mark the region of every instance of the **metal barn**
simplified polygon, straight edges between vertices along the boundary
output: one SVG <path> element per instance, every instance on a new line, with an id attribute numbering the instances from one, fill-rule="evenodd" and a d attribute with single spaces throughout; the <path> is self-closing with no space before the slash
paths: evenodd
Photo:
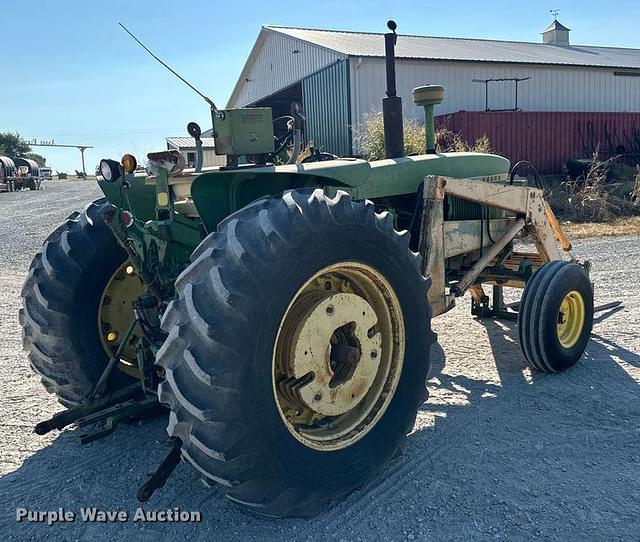
<path id="1" fill-rule="evenodd" d="M 640 49 L 632 49 L 570 45 L 568 29 L 555 20 L 543 33 L 541 43 L 399 35 L 396 48 L 398 94 L 402 96 L 405 116 L 421 119 L 423 114 L 411 101 L 411 89 L 422 84 L 439 84 L 445 87 L 445 101 L 434 109 L 436 115 L 467 111 L 502 111 L 509 110 L 561 112 L 640 112 Z M 384 45 L 382 34 L 265 26 L 261 31 L 229 99 L 228 107 L 258 105 L 273 106 L 275 116 L 287 113 L 291 101 L 302 101 L 307 116 L 306 138 L 336 154 L 347 155 L 359 153 L 353 130 L 366 113 L 380 111 L 385 88 Z"/>
<path id="2" fill-rule="evenodd" d="M 196 159 L 196 146 L 193 138 L 189 137 L 166 137 L 167 150 L 177 149 L 185 160 L 186 167 L 190 168 L 195 167 Z M 203 149 L 203 167 L 220 166 L 226 164 L 225 156 L 220 156 L 215 153 L 215 142 L 213 137 L 202 137 Z"/>

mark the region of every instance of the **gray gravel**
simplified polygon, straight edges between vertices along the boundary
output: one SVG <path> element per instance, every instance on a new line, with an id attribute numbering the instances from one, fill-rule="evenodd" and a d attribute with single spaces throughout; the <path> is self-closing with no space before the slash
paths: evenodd
<path id="1" fill-rule="evenodd" d="M 81 506 L 135 512 L 135 492 L 150 467 L 159 461 L 166 450 L 165 420 L 158 419 L 136 427 L 124 426 L 112 436 L 84 447 L 77 445 L 73 429 L 40 438 L 31 432 L 34 424 L 60 409 L 32 374 L 21 349 L 17 316 L 20 290 L 30 259 L 48 232 L 73 211 L 101 194 L 93 182 L 48 182 L 44 192 L 0 193 L 0 375 L 0 539 L 121 540 L 261 540 L 266 539 L 335 540 L 461 540 L 529 539 L 580 540 L 640 539 L 640 520 L 637 512 L 640 501 L 640 398 L 640 309 L 638 289 L 640 241 L 637 237 L 586 240 L 576 243 L 578 255 L 593 260 L 597 302 L 624 299 L 625 309 L 596 324 L 586 358 L 578 366 L 559 376 L 532 374 L 525 366 L 517 341 L 517 331 L 512 323 L 472 320 L 467 301 L 433 323 L 440 342 L 433 352 L 434 365 L 429 385 L 431 397 L 423 406 L 405 452 L 373 483 L 314 520 L 270 520 L 245 514 L 197 481 L 188 465 L 181 464 L 166 486 L 144 508 L 150 510 L 173 508 L 202 511 L 202 524 L 125 523 L 121 524 L 70 523 L 51 526 L 15 522 L 15 509 L 52 510 L 62 507 L 77 512 Z"/>

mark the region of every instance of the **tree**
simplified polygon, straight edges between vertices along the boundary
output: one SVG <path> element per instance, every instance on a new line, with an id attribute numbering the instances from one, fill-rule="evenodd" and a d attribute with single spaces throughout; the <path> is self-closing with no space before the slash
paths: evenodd
<path id="1" fill-rule="evenodd" d="M 35 161 L 40 167 L 44 166 L 46 162 L 46 158 L 36 153 L 31 152 L 32 150 L 28 143 L 17 133 L 5 132 L 0 132 L 0 155 L 6 156 L 14 160 L 19 157 L 29 158 Z"/>
<path id="2" fill-rule="evenodd" d="M 40 167 L 44 167 L 46 164 L 46 158 L 41 155 L 36 153 L 31 152 L 24 155 L 23 156 L 23 157 L 34 160 L 38 165 Z"/>
<path id="3" fill-rule="evenodd" d="M 7 156 L 12 159 L 13 159 L 31 152 L 31 148 L 18 133 L 4 132 L 6 133 L 0 133 L 0 154 Z"/>

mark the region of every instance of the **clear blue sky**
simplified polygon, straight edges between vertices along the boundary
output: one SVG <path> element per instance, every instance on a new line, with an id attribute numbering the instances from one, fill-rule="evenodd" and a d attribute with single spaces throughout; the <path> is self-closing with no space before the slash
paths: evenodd
<path id="1" fill-rule="evenodd" d="M 219 106 L 224 105 L 263 23 L 344 30 L 384 31 L 387 18 L 396 19 L 399 33 L 535 41 L 551 19 L 549 8 L 560 9 L 559 21 L 572 29 L 571 43 L 640 48 L 637 26 L 640 19 L 640 3 L 632 0 L 619 0 L 610 7 L 603 1 L 497 1 L 457 0 L 452 3 L 392 0 L 291 2 L 274 0 L 198 1 L 132 0 L 75 0 L 45 1 L 3 0 L 0 51 L 2 74 L 0 81 L 0 131 L 16 131 L 28 138 L 55 139 L 56 143 L 87 144 L 96 147 L 87 151 L 87 170 L 91 172 L 101 157 L 119 158 L 124 152 L 134 152 L 141 162 L 150 150 L 165 148 L 164 136 L 186 135 L 185 124 L 194 119 L 204 128 L 210 126 L 206 104 L 150 58 L 116 25 L 120 20 L 129 26 L 150 48 L 214 99 Z M 72 172 L 80 167 L 80 154 L 77 150 L 37 148 L 33 150 L 46 156 L 53 169 Z"/>

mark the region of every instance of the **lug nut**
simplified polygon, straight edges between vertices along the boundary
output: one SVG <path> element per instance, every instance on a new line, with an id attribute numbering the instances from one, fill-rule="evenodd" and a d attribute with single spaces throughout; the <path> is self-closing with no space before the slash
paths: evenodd
<path id="1" fill-rule="evenodd" d="M 320 393 L 316 393 L 314 396 L 314 401 L 320 401 L 322 397 Z"/>
<path id="2" fill-rule="evenodd" d="M 372 350 L 370 354 L 371 358 L 373 359 L 377 358 L 377 352 L 378 351 Z"/>
<path id="3" fill-rule="evenodd" d="M 326 309 L 326 313 L 330 315 L 334 313 L 334 309 L 333 305 L 328 305 Z"/>

